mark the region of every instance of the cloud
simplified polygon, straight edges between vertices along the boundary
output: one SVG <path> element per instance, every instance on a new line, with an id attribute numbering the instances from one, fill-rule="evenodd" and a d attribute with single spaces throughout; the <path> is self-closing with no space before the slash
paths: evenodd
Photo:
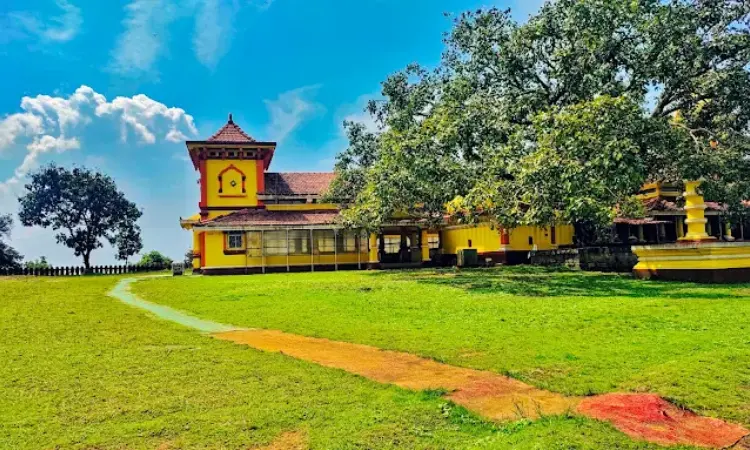
<path id="1" fill-rule="evenodd" d="M 46 20 L 40 18 L 38 14 L 25 11 L 9 12 L 3 23 L 7 21 L 3 34 L 8 38 L 23 38 L 34 37 L 44 42 L 64 42 L 72 40 L 79 32 L 83 22 L 80 9 L 67 0 L 56 0 L 57 7 L 62 10 L 61 14 L 50 17 Z"/>
<path id="2" fill-rule="evenodd" d="M 126 16 L 123 22 L 125 29 L 119 39 L 113 54 L 113 60 L 110 67 L 115 71 L 124 74 L 138 74 L 144 72 L 151 72 L 156 61 L 164 49 L 164 43 L 167 39 L 167 30 L 169 25 L 174 19 L 175 5 L 169 0 L 132 0 L 125 6 Z"/>
<path id="3" fill-rule="evenodd" d="M 359 123 L 364 125 L 367 131 L 374 132 L 382 131 L 382 129 L 373 116 L 366 110 L 368 103 L 372 100 L 383 99 L 382 95 L 379 92 L 370 94 L 363 95 L 357 98 L 355 102 L 351 104 L 342 106 L 338 111 L 337 115 L 342 126 L 341 130 L 342 134 L 346 134 L 343 126 L 343 122 L 346 121 Z"/>
<path id="4" fill-rule="evenodd" d="M 315 115 L 326 110 L 321 104 L 315 102 L 311 99 L 321 87 L 320 85 L 313 85 L 299 88 L 282 93 L 274 100 L 265 100 L 266 105 L 271 119 L 268 129 L 268 134 L 274 141 L 281 142 L 286 138 L 304 121 Z"/>
<path id="5" fill-rule="evenodd" d="M 22 112 L 12 114 L 0 119 L 0 151 L 11 147 L 23 140 L 29 141 L 26 146 L 27 153 L 21 164 L 15 169 L 13 176 L 0 184 L 0 193 L 18 186 L 23 178 L 38 165 L 38 161 L 41 155 L 54 151 L 60 153 L 81 148 L 80 136 L 76 134 L 96 120 L 113 120 L 121 125 L 121 140 L 126 141 L 131 133 L 135 134 L 138 141 L 147 144 L 154 144 L 157 140 L 157 134 L 164 136 L 164 140 L 172 142 L 183 140 L 188 134 L 197 135 L 193 117 L 180 108 L 169 107 L 142 94 L 131 97 L 117 97 L 110 102 L 103 96 L 84 84 L 68 97 L 41 95 L 34 97 L 23 97 L 20 105 Z"/>
<path id="6" fill-rule="evenodd" d="M 220 59 L 227 53 L 233 33 L 232 24 L 232 18 L 235 12 L 227 5 L 223 4 L 221 0 L 198 0 L 197 6 L 193 44 L 196 56 L 200 63 L 209 68 L 214 68 Z"/>

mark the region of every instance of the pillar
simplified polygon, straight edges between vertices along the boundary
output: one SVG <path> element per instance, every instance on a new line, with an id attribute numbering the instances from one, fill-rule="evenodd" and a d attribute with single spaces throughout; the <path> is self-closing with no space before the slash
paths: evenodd
<path id="1" fill-rule="evenodd" d="M 500 232 L 500 240 L 501 242 L 500 251 L 508 251 L 510 248 L 510 234 L 508 229 L 503 228 Z"/>
<path id="2" fill-rule="evenodd" d="M 724 234 L 725 240 L 730 241 L 734 241 L 735 239 L 732 234 L 732 230 L 731 223 L 727 221 L 724 223 L 725 227 L 725 232 Z"/>
<path id="3" fill-rule="evenodd" d="M 684 237 L 685 233 L 684 232 L 684 219 L 681 217 L 677 217 L 676 220 L 675 224 L 676 228 L 676 235 L 678 239 L 678 240 Z"/>
<path id="4" fill-rule="evenodd" d="M 379 250 L 378 239 L 378 234 L 371 233 L 369 237 L 369 263 L 378 263 L 378 254 Z"/>
<path id="5" fill-rule="evenodd" d="M 644 231 L 643 225 L 638 225 L 637 231 L 638 235 L 638 242 L 641 243 L 645 242 Z"/>
<path id="6" fill-rule="evenodd" d="M 426 262 L 430 260 L 429 238 L 428 230 L 421 230 L 421 244 L 422 262 Z"/>
<path id="7" fill-rule="evenodd" d="M 686 189 L 684 195 L 686 202 L 685 208 L 687 215 L 685 222 L 688 228 L 688 233 L 680 240 L 687 241 L 704 241 L 715 240 L 715 238 L 709 235 L 706 231 L 706 225 L 708 221 L 705 217 L 705 211 L 706 207 L 703 196 L 697 192 L 701 181 L 685 181 Z"/>

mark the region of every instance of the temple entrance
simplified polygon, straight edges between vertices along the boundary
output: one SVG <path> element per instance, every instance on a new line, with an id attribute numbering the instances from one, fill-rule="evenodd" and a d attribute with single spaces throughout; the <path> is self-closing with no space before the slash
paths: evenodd
<path id="1" fill-rule="evenodd" d="M 418 266 L 422 264 L 421 239 L 421 230 L 416 228 L 385 228 L 378 237 L 378 254 L 381 267 L 405 267 Z"/>

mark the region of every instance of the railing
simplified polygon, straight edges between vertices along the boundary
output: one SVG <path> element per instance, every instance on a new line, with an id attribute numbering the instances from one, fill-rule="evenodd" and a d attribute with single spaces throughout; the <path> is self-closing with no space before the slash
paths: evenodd
<path id="1" fill-rule="evenodd" d="M 0 268 L 0 276 L 72 276 L 95 275 L 108 275 L 162 271 L 170 268 L 162 265 L 125 265 L 121 266 L 92 266 L 87 271 L 85 267 L 63 267 L 29 268 L 21 267 L 15 268 Z"/>

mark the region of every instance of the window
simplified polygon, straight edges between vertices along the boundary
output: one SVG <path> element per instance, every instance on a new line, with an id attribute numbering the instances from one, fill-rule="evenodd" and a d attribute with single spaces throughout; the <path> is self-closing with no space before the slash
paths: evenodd
<path id="1" fill-rule="evenodd" d="M 310 230 L 289 230 L 289 244 L 290 254 L 295 255 L 301 255 L 310 254 Z"/>
<path id="2" fill-rule="evenodd" d="M 314 232 L 315 240 L 315 248 L 318 253 L 325 254 L 329 253 L 331 254 L 335 252 L 335 239 L 333 230 L 318 230 Z"/>
<path id="3" fill-rule="evenodd" d="M 528 245 L 533 247 L 534 243 L 533 237 L 529 236 L 528 241 Z"/>
<path id="4" fill-rule="evenodd" d="M 258 257 L 262 256 L 261 232 L 257 231 L 247 233 L 248 247 L 248 256 L 253 257 Z"/>
<path id="5" fill-rule="evenodd" d="M 270 256 L 287 255 L 287 235 L 286 231 L 264 232 L 264 254 Z"/>
<path id="6" fill-rule="evenodd" d="M 439 249 L 440 245 L 439 235 L 428 235 L 427 239 L 428 247 L 428 248 L 432 250 Z"/>
<path id="7" fill-rule="evenodd" d="M 357 249 L 357 232 L 352 230 L 342 230 L 338 232 L 337 248 L 338 253 L 356 253 Z"/>
<path id="8" fill-rule="evenodd" d="M 398 254 L 400 250 L 401 244 L 401 236 L 384 236 L 384 249 L 385 253 L 390 254 Z"/>
<path id="9" fill-rule="evenodd" d="M 550 231 L 551 237 L 551 243 L 552 245 L 556 245 L 557 241 L 556 232 L 556 227 L 554 226 L 552 226 Z"/>
<path id="10" fill-rule="evenodd" d="M 236 250 L 243 249 L 244 245 L 243 244 L 243 232 L 228 232 L 227 235 L 227 250 Z"/>

